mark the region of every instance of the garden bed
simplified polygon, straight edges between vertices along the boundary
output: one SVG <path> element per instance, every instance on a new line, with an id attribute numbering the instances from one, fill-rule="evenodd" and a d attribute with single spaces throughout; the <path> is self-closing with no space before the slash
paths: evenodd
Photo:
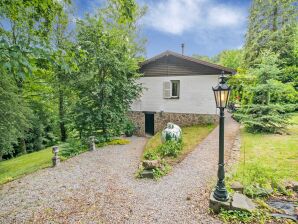
<path id="1" fill-rule="evenodd" d="M 159 132 L 149 139 L 146 145 L 141 159 L 145 160 L 149 158 L 146 158 L 148 154 L 154 159 L 162 159 L 162 163 L 166 166 L 166 172 L 161 173 L 157 177 L 165 175 L 169 171 L 171 166 L 181 162 L 189 153 L 193 151 L 200 142 L 214 129 L 215 125 L 213 124 L 206 125 L 198 125 L 187 127 L 182 127 L 182 139 L 181 148 L 178 153 L 174 156 L 161 156 L 159 151 L 162 144 L 161 139 L 161 132 Z"/>

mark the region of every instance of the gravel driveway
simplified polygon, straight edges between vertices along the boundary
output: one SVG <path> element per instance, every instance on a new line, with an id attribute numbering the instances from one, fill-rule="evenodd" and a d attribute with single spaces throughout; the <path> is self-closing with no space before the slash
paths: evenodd
<path id="1" fill-rule="evenodd" d="M 194 151 L 179 164 L 173 168 L 172 172 L 158 181 L 144 179 L 140 180 L 134 178 L 146 140 L 146 138 L 131 137 L 131 144 L 122 146 L 110 146 L 91 152 L 85 153 L 62 163 L 56 168 L 44 169 L 20 179 L 3 185 L 0 190 L 0 223 L 128 223 L 219 223 L 219 221 L 208 215 L 208 201 L 209 193 L 215 181 L 217 169 L 218 147 L 218 128 L 216 128 Z M 226 157 L 229 157 L 235 139 L 239 131 L 239 125 L 230 118 L 227 118 L 225 130 L 226 134 Z"/>

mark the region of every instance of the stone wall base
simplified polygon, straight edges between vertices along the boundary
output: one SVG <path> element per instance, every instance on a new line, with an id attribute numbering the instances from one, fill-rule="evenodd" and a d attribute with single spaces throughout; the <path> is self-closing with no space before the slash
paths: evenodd
<path id="1" fill-rule="evenodd" d="M 174 123 L 182 127 L 203 124 L 208 124 L 217 123 L 218 121 L 218 116 L 216 115 L 204 114 L 197 114 L 179 113 L 157 112 L 155 113 L 154 114 L 154 133 L 156 133 L 161 130 L 164 129 L 167 123 L 170 122 Z M 140 136 L 144 136 L 146 135 L 145 130 L 145 112 L 135 111 L 129 112 L 129 114 L 130 119 L 135 123 L 136 127 L 137 125 L 136 135 Z"/>

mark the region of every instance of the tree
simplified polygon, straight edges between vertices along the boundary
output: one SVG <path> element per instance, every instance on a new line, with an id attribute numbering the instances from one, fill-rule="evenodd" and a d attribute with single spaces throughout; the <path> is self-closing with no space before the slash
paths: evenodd
<path id="1" fill-rule="evenodd" d="M 56 91 L 55 97 L 57 98 L 58 103 L 59 119 L 60 137 L 61 141 L 65 142 L 67 138 L 67 110 L 71 107 L 70 97 L 71 91 L 71 82 L 73 78 L 74 72 L 78 71 L 76 56 L 75 44 L 71 40 L 71 35 L 72 33 L 69 28 L 69 16 L 71 12 L 64 11 L 59 12 L 55 19 L 54 26 L 54 34 L 52 38 L 52 42 L 55 50 L 53 54 L 52 61 L 53 76 L 51 80 L 51 84 Z M 66 3 L 63 8 L 67 9 L 70 11 Z M 65 108 L 68 106 L 69 108 Z"/>
<path id="2" fill-rule="evenodd" d="M 241 67 L 243 60 L 242 61 L 243 54 L 243 50 L 225 50 L 221 52 L 218 55 L 219 61 L 218 59 L 218 64 L 231 68 L 236 69 Z"/>
<path id="3" fill-rule="evenodd" d="M 44 125 L 44 122 L 48 120 L 43 118 L 46 113 L 41 113 L 41 111 L 45 111 L 46 107 L 40 107 L 41 102 L 37 102 L 35 96 L 44 93 L 38 91 L 43 89 L 38 87 L 41 80 L 36 77 L 46 73 L 46 65 L 51 56 L 50 45 L 51 43 L 50 38 L 52 34 L 54 17 L 64 9 L 60 3 L 65 1 L 58 1 L 54 0 L 44 1 L 4 0 L 0 2 L 0 65 L 1 77 L 9 83 L 6 89 L 6 95 L 10 97 L 10 102 L 17 102 L 14 107 L 10 105 L 6 106 L 5 114 L 14 114 L 14 116 L 8 116 L 4 121 L 3 126 L 16 123 L 15 121 L 21 122 L 9 131 L 2 129 L 0 135 L 6 136 L 6 141 L 0 143 L 1 147 L 0 150 L 2 154 L 13 153 L 13 151 L 22 153 L 26 153 L 27 149 L 32 150 L 36 150 L 40 149 L 45 141 L 44 137 L 48 135 L 48 124 Z M 8 103 L 8 101 L 3 101 L 3 103 Z M 8 143 L 10 140 L 10 147 Z"/>
<path id="4" fill-rule="evenodd" d="M 297 25 L 297 16 L 298 11 L 297 2 L 293 0 L 262 0 L 264 1 L 254 0 L 250 10 L 248 29 L 246 35 L 246 39 L 244 55 L 245 65 L 248 67 L 252 67 L 256 65 L 256 61 L 258 57 L 263 50 L 270 50 L 278 54 L 281 60 L 278 64 L 290 65 L 296 60 L 293 53 L 294 51 L 294 39 L 297 38 L 295 32 Z"/>
<path id="5" fill-rule="evenodd" d="M 87 137 L 91 135 L 100 135 L 105 142 L 111 135 L 119 134 L 122 125 L 126 118 L 126 114 L 132 101 L 137 97 L 141 89 L 140 85 L 136 81 L 139 76 L 138 71 L 138 60 L 136 56 L 139 52 L 140 46 L 135 41 L 137 37 L 136 23 L 140 13 L 139 9 L 129 11 L 133 13 L 127 18 L 127 14 L 123 15 L 122 10 L 117 10 L 122 6 L 121 2 L 114 1 L 110 1 L 107 7 L 98 11 L 96 15 L 92 16 L 88 15 L 85 19 L 78 22 L 78 46 L 85 52 L 86 56 L 84 60 L 80 61 L 79 81 L 77 83 L 77 90 L 79 93 L 79 98 L 75 110 L 76 126 L 79 131 L 80 136 Z M 134 3 L 131 7 L 135 7 Z"/>
<path id="6" fill-rule="evenodd" d="M 259 132 L 282 133 L 289 123 L 288 120 L 289 114 L 287 113 L 297 109 L 294 102 L 297 102 L 297 93 L 291 85 L 283 83 L 277 80 L 277 79 L 282 70 L 278 66 L 278 55 L 268 50 L 261 53 L 258 59 L 258 63 L 255 68 L 249 70 L 250 74 L 255 77 L 255 84 L 252 86 L 248 86 L 246 91 L 250 92 L 249 101 L 246 105 L 242 105 L 242 107 L 234 116 L 241 121 L 242 121 L 249 131 L 254 132 Z"/>
<path id="7" fill-rule="evenodd" d="M 207 55 L 202 55 L 194 54 L 193 57 L 198 59 L 201 60 L 213 63 L 217 63 L 218 61 L 218 60 L 217 56 L 213 57 L 205 56 Z"/>
<path id="8" fill-rule="evenodd" d="M 0 144 L 0 161 L 3 155 L 9 154 L 13 153 L 14 149 L 13 146 L 18 143 L 18 138 L 24 137 L 24 131 L 31 126 L 30 125 L 27 118 L 30 114 L 30 110 L 25 103 L 22 98 L 19 97 L 18 90 L 14 84 L 14 80 L 9 75 L 3 74 L 3 70 L 0 66 L 1 75 L 0 84 Z"/>

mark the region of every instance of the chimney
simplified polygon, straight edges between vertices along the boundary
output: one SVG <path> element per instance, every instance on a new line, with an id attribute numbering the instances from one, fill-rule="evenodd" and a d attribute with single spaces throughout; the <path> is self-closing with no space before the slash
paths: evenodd
<path id="1" fill-rule="evenodd" d="M 185 46 L 183 42 L 181 45 L 182 51 L 182 55 L 184 55 L 184 46 Z"/>

